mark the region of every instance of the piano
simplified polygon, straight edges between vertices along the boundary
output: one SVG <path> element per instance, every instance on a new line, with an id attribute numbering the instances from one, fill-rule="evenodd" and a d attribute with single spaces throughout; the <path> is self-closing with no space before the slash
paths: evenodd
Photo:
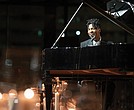
<path id="1" fill-rule="evenodd" d="M 57 74 L 58 76 L 58 72 L 60 72 L 60 70 L 65 70 L 69 72 L 70 72 L 70 74 L 75 74 L 75 70 L 77 75 L 78 73 L 77 69 L 78 71 L 79 69 L 79 74 L 84 74 L 84 69 L 85 70 L 87 70 L 85 73 L 86 74 L 91 71 L 92 74 L 93 71 L 97 73 L 97 72 L 102 74 L 110 74 L 110 72 L 113 72 L 113 76 L 115 74 L 119 75 L 120 72 L 120 75 L 127 75 L 128 73 L 128 71 L 133 71 L 134 69 L 134 58 L 133 60 L 134 53 L 131 52 L 134 50 L 134 44 L 111 44 L 109 45 L 104 45 L 87 47 L 83 48 L 77 47 L 68 47 L 64 48 L 62 47 L 54 49 L 47 48 L 43 50 L 43 59 L 42 57 L 43 62 L 42 64 L 44 72 L 45 71 L 49 71 L 53 73 L 51 74 Z M 112 70 L 107 73 L 105 70 L 107 69 Z M 71 72 L 72 70 L 73 72 L 73 73 Z M 69 74 L 65 74 L 68 75 L 70 75 Z M 57 73 L 56 72 L 57 70 Z M 111 74 L 112 76 L 112 73 Z"/>
<path id="2" fill-rule="evenodd" d="M 47 48 L 43 49 L 42 54 L 42 63 L 43 79 L 45 86 L 46 92 L 45 90 L 46 98 L 46 109 L 49 110 L 51 109 L 51 105 L 50 105 L 52 97 L 52 78 L 55 77 L 59 77 L 64 79 L 68 78 L 79 79 L 88 79 L 94 77 L 100 78 L 104 78 L 108 77 L 108 78 L 120 76 L 121 78 L 129 78 L 129 77 L 133 78 L 134 74 L 134 57 L 133 59 L 134 54 L 133 52 L 134 48 L 134 44 L 132 43 L 112 43 L 112 44 L 96 46 L 91 46 L 82 48 L 80 47 L 59 47 Z M 83 3 L 85 4 L 89 7 L 93 9 L 111 21 L 133 36 L 134 34 L 134 30 L 121 22 L 113 17 L 107 13 L 106 13 L 101 9 L 94 4 L 92 0 L 87 0 Z M 105 108 L 103 108 L 103 110 L 108 110 Z M 59 41 L 60 37 L 60 35 L 58 39 Z M 54 44 L 57 43 L 56 41 Z"/>

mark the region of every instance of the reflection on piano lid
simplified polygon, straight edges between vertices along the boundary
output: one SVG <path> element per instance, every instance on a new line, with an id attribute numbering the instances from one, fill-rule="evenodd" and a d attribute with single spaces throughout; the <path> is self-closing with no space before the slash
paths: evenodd
<path id="1" fill-rule="evenodd" d="M 123 10 L 126 10 L 130 8 L 130 6 L 124 2 L 121 2 L 116 0 L 112 0 L 108 2 L 107 3 L 107 11 L 112 12 L 110 13 L 115 12 Z"/>
<path id="2" fill-rule="evenodd" d="M 111 21 L 118 26 L 129 33 L 134 36 L 134 24 L 133 20 L 134 18 L 134 14 L 130 6 L 125 2 L 121 3 L 123 2 L 120 2 L 120 0 L 99 0 L 99 2 L 94 0 L 84 0 L 86 5 L 88 6 L 100 14 L 106 18 Z M 124 12 L 122 15 L 123 16 L 117 17 L 119 19 L 115 19 L 115 17 L 110 15 L 113 15 L 106 12 L 110 11 L 110 13 L 121 11 L 122 10 L 127 10 L 125 14 Z M 107 10 L 105 10 L 99 6 L 100 1 L 105 1 L 105 3 L 107 6 Z"/>
<path id="3" fill-rule="evenodd" d="M 115 17 L 119 17 L 126 13 L 128 10 L 121 10 L 117 12 L 111 12 L 110 14 L 114 16 Z M 110 13 L 108 11 L 105 12 Z"/>
<path id="4" fill-rule="evenodd" d="M 134 29 L 134 24 L 133 19 L 134 21 L 134 16 L 133 7 L 130 3 L 123 0 L 112 0 L 108 2 L 107 3 L 107 12 L 112 15 L 115 16 L 113 17 L 118 19 L 123 23 L 124 23 L 129 26 L 129 27 Z"/>

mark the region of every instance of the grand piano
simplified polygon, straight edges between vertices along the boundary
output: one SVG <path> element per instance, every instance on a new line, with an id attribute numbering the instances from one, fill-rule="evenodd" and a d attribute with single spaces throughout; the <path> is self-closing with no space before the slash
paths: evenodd
<path id="1" fill-rule="evenodd" d="M 60 36 L 59 35 L 58 39 L 51 48 L 45 48 L 42 52 L 42 59 L 43 83 L 45 84 L 46 104 L 46 109 L 48 110 L 52 110 L 50 102 L 51 103 L 53 95 L 52 94 L 52 86 L 53 80 L 52 82 L 53 77 L 58 77 L 61 79 L 67 80 L 71 79 L 76 80 L 95 79 L 103 81 L 106 80 L 106 84 L 107 84 L 107 80 L 125 80 L 125 81 L 129 79 L 130 80 L 132 89 L 128 88 L 130 89 L 127 90 L 134 91 L 133 85 L 134 77 L 134 57 L 133 59 L 134 54 L 133 52 L 134 48 L 134 44 L 125 42 L 121 43 L 117 42 L 118 43 L 109 43 L 106 45 L 95 46 L 83 47 L 85 48 L 77 47 L 68 47 L 70 46 L 64 47 L 59 47 L 55 46 L 55 43 L 62 37 Z M 128 33 L 132 36 L 134 36 L 134 31 L 132 27 L 130 27 L 121 21 L 117 19 L 116 19 L 101 8 L 95 5 L 95 3 L 91 0 L 85 0 L 85 1 L 81 3 L 85 5 L 90 8 L 91 8 L 99 13 Z M 129 105 L 125 105 L 125 107 L 121 109 L 123 110 L 132 110 L 134 107 L 132 106 L 134 103 L 133 93 L 130 93 L 132 97 L 131 98 Z M 111 99 L 105 99 L 105 103 L 103 106 L 101 110 L 108 110 L 107 106 L 107 102 Z M 107 94 L 106 91 L 103 93 Z M 124 84 L 126 83 L 121 83 Z"/>
<path id="2" fill-rule="evenodd" d="M 51 73 L 53 69 L 53 74 L 58 74 L 58 72 L 56 73 L 56 70 L 61 71 L 61 70 L 65 70 L 71 73 L 72 70 L 74 70 L 73 74 L 74 72 L 78 70 L 86 70 L 90 72 L 91 70 L 93 73 L 93 70 L 97 72 L 97 70 L 113 69 L 113 71 L 118 69 L 117 76 L 119 71 L 120 73 L 118 74 L 123 75 L 128 74 L 128 71 L 133 71 L 134 67 L 134 58 L 133 60 L 134 53 L 132 53 L 133 48 L 134 50 L 134 45 L 132 44 L 112 44 L 108 45 L 92 46 L 83 48 L 77 47 L 65 47 L 67 48 L 60 47 L 55 49 L 51 49 L 47 48 L 43 50 L 43 68 L 45 71 L 49 71 L 50 69 Z M 102 75 L 106 73 L 102 71 Z M 116 75 L 116 70 L 115 73 Z M 84 75 L 84 71 L 83 72 Z M 87 74 L 86 72 L 85 74 Z"/>

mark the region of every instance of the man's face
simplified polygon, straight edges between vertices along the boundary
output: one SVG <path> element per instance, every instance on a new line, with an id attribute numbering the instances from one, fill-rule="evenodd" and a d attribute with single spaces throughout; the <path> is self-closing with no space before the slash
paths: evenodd
<path id="1" fill-rule="evenodd" d="M 88 34 L 91 38 L 95 37 L 95 39 L 99 39 L 100 37 L 100 28 L 94 28 L 92 24 L 91 23 L 88 27 Z"/>

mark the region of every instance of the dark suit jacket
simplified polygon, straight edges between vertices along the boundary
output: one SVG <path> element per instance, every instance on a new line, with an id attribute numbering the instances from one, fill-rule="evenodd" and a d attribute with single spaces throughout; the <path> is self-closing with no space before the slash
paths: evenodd
<path id="1" fill-rule="evenodd" d="M 93 41 L 92 43 L 91 39 L 87 39 L 89 40 L 86 40 L 80 43 L 80 47 L 87 47 L 93 45 Z"/>
<path id="2" fill-rule="evenodd" d="M 91 39 L 87 39 L 89 40 L 86 40 L 80 43 L 80 47 L 82 48 L 83 47 L 93 46 L 93 41 Z M 103 41 L 101 41 L 100 45 L 104 45 L 111 44 L 114 42 L 108 41 L 109 42 Z"/>

